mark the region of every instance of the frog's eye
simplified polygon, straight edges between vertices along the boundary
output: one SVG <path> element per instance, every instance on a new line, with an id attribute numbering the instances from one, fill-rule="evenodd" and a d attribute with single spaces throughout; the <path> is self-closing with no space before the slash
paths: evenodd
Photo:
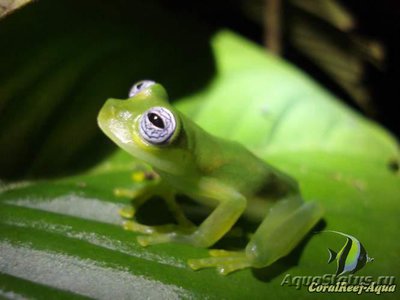
<path id="1" fill-rule="evenodd" d="M 164 144 L 168 142 L 171 137 L 174 133 L 176 128 L 176 123 L 174 115 L 167 109 L 162 107 L 153 107 L 147 111 L 143 114 L 140 120 L 140 127 L 139 131 L 142 138 L 148 142 L 152 144 Z"/>
<path id="2" fill-rule="evenodd" d="M 129 97 L 133 97 L 134 96 L 138 93 L 147 88 L 155 84 L 155 82 L 150 80 L 145 80 L 138 82 L 133 85 L 129 92 Z"/>

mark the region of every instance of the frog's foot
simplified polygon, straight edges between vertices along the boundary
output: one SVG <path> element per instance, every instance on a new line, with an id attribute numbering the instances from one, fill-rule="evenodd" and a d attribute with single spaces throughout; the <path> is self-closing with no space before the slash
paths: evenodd
<path id="1" fill-rule="evenodd" d="M 119 215 L 124 218 L 127 219 L 132 219 L 134 216 L 136 211 L 134 207 L 131 204 L 130 206 L 126 206 L 120 209 L 119 211 Z"/>
<path id="2" fill-rule="evenodd" d="M 222 275 L 226 275 L 237 270 L 253 266 L 243 251 L 230 251 L 213 249 L 209 251 L 210 257 L 206 258 L 196 259 L 189 259 L 188 264 L 192 269 L 197 270 L 205 268 L 211 268 L 215 267 L 218 273 Z"/>

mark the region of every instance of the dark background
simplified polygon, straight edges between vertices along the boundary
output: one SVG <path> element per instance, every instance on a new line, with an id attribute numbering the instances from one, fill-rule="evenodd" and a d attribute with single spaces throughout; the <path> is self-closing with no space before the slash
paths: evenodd
<path id="1" fill-rule="evenodd" d="M 355 103 L 353 98 L 310 59 L 304 55 L 292 44 L 288 35 L 290 24 L 287 24 L 293 12 L 288 4 L 282 1 L 283 41 L 283 56 L 307 72 L 318 81 L 350 105 L 369 117 L 374 119 L 387 128 L 399 138 L 400 134 L 399 109 L 399 91 L 400 65 L 399 60 L 400 46 L 400 2 L 396 0 L 386 0 L 380 1 L 366 0 L 337 1 L 348 9 L 354 18 L 356 24 L 355 28 L 351 30 L 350 34 L 355 34 L 378 41 L 383 44 L 385 55 L 382 68 L 378 69 L 370 64 L 365 64 L 365 72 L 361 82 L 366 88 L 370 95 L 370 100 L 373 110 L 365 111 Z M 238 0 L 218 1 L 207 0 L 199 1 L 169 0 L 163 2 L 165 7 L 175 11 L 181 11 L 192 14 L 194 18 L 202 20 L 204 23 L 211 24 L 217 27 L 228 27 L 262 45 L 264 36 L 263 27 L 248 16 L 243 8 L 245 1 Z M 262 3 L 257 4 L 262 8 Z"/>
<path id="2" fill-rule="evenodd" d="M 266 4 L 279 3 L 281 8 L 274 14 L 280 18 L 279 25 L 281 56 L 304 70 L 318 82 L 335 94 L 344 102 L 369 118 L 376 120 L 400 138 L 397 103 L 399 99 L 399 47 L 397 42 L 400 35 L 400 3 L 394 0 L 376 1 L 333 1 L 344 6 L 354 23 L 351 28 L 339 29 L 322 18 L 319 11 L 313 14 L 293 4 L 296 0 L 254 0 L 194 1 L 172 0 L 131 1 L 127 0 L 103 1 L 43 0 L 34 1 L 0 20 L 0 178 L 13 180 L 24 178 L 44 178 L 69 174 L 89 168 L 114 151 L 116 147 L 97 129 L 96 118 L 99 108 L 110 95 L 123 100 L 133 81 L 149 77 L 167 86 L 173 100 L 202 89 L 216 71 L 209 41 L 213 34 L 223 28 L 228 28 L 261 45 L 268 39 Z M 338 47 L 346 56 L 335 56 L 335 51 L 325 53 L 318 48 L 302 48 L 300 44 L 309 42 L 296 32 L 299 27 L 297 22 L 306 24 L 310 33 L 320 34 L 310 42 L 318 46 L 328 40 L 330 47 Z M 379 43 L 383 53 L 376 63 L 364 58 L 354 42 L 355 37 Z M 353 69 L 345 69 L 348 59 L 359 61 L 363 71 L 355 74 Z M 332 75 L 318 58 L 324 59 L 340 69 Z M 341 72 L 352 79 L 347 87 L 338 79 Z M 310 5 L 327 2 L 301 0 Z M 391 164 L 393 170 L 399 170 L 398 162 Z M 357 97 L 358 88 L 366 95 Z"/>

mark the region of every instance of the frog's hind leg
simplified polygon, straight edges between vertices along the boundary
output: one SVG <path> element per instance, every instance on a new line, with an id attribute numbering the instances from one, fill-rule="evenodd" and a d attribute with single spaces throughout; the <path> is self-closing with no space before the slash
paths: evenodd
<path id="1" fill-rule="evenodd" d="M 309 231 L 320 219 L 323 213 L 322 208 L 317 203 L 311 202 L 304 203 L 299 196 L 293 196 L 277 202 L 271 209 L 258 228 L 245 249 L 246 255 L 250 260 L 253 267 L 264 267 L 271 264 L 280 258 L 287 255 L 293 250 Z"/>
<path id="2" fill-rule="evenodd" d="M 299 198 L 293 198 L 283 200 L 279 200 L 271 209 L 250 240 L 244 251 L 209 250 L 210 258 L 192 259 L 188 261 L 189 266 L 195 270 L 204 268 L 215 267 L 220 274 L 225 275 L 231 272 L 248 267 L 254 267 L 258 268 L 267 266 L 289 253 L 318 221 L 322 215 L 322 210 L 316 203 L 305 203 Z"/>

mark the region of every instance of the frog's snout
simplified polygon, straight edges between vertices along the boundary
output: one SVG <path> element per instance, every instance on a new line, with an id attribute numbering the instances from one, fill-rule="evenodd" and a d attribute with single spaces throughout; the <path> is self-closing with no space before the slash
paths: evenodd
<path id="1" fill-rule="evenodd" d="M 109 123 L 111 120 L 115 118 L 116 111 L 116 107 L 108 100 L 103 106 L 100 111 L 97 117 L 97 122 L 100 128 L 104 131 L 109 127 Z"/>
<path id="2" fill-rule="evenodd" d="M 98 115 L 98 123 L 104 123 L 113 119 L 117 116 L 119 111 L 117 100 L 112 99 L 108 99 L 101 109 Z"/>
<path id="3" fill-rule="evenodd" d="M 112 99 L 108 99 L 110 100 L 107 100 L 102 109 L 102 110 L 107 111 L 110 117 L 115 117 L 118 111 L 119 111 L 118 106 L 118 100 Z"/>

